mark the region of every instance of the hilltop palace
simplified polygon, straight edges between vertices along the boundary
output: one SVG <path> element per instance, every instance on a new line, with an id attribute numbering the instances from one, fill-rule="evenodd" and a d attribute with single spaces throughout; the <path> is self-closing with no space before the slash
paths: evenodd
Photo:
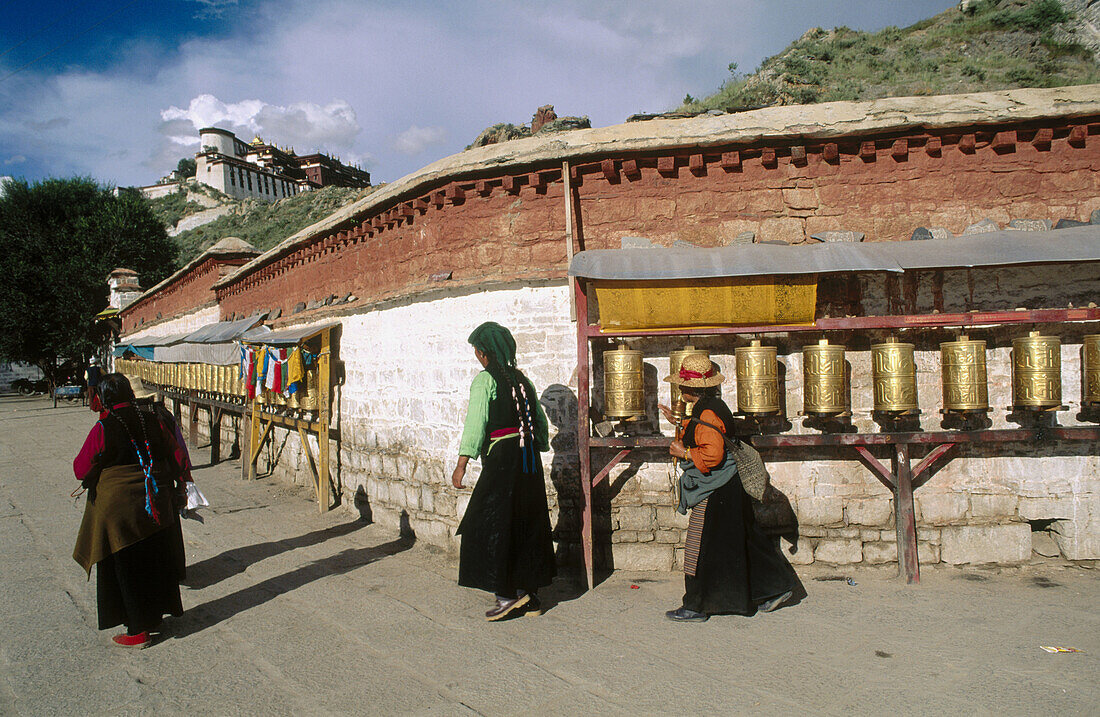
<path id="1" fill-rule="evenodd" d="M 291 149 L 282 149 L 257 137 L 249 143 L 245 143 L 228 130 L 214 127 L 200 129 L 200 150 L 196 154 L 196 182 L 212 187 L 229 196 L 240 199 L 251 198 L 272 201 L 296 195 L 300 192 L 327 186 L 354 187 L 370 187 L 370 173 L 346 164 L 322 152 L 299 156 Z M 158 183 L 138 188 L 148 199 L 164 196 L 179 190 L 185 180 L 174 171 Z"/>

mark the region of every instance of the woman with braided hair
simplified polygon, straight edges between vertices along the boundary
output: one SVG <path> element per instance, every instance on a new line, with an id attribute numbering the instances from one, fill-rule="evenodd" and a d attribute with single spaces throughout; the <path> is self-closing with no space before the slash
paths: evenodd
<path id="1" fill-rule="evenodd" d="M 137 410 L 131 384 L 123 374 L 111 373 L 102 378 L 97 389 L 104 410 L 74 461 L 74 473 L 89 493 L 73 556 L 90 576 L 91 566 L 97 565 L 97 601 L 99 630 L 125 624 L 127 630 L 111 638 L 121 647 L 144 648 L 153 642 L 149 632 L 157 627 L 165 614 L 182 615 L 179 583 L 184 577 L 184 548 L 178 516 L 178 492 L 187 473 L 173 450 L 169 430 L 154 412 Z"/>
<path id="2" fill-rule="evenodd" d="M 532 383 L 516 367 L 516 342 L 509 331 L 495 322 L 485 322 L 468 337 L 484 370 L 474 379 L 456 467 L 452 475 L 453 486 L 461 488 L 469 458 L 481 457 L 482 469 L 457 533 L 462 536 L 458 584 L 493 592 L 497 603 L 486 614 L 486 620 L 496 621 L 521 611 L 535 615 L 542 614 L 536 590 L 549 584 L 556 573 L 541 454 L 549 449 L 547 420 Z"/>

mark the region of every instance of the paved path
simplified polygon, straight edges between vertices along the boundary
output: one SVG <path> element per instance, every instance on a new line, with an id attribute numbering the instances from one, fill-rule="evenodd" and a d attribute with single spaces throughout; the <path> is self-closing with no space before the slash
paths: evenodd
<path id="1" fill-rule="evenodd" d="M 92 422 L 92 413 L 80 407 L 51 408 L 43 399 L 0 398 L 0 715 L 80 714 L 465 714 L 910 713 L 1095 714 L 1099 703 L 1100 583 L 1094 570 L 1046 563 L 1020 570 L 925 570 L 923 584 L 912 588 L 877 570 L 800 572 L 809 594 L 801 604 L 754 618 L 725 617 L 687 626 L 666 621 L 661 612 L 677 605 L 683 583 L 678 576 L 617 573 L 592 592 L 582 593 L 563 579 L 544 594 L 551 608 L 545 615 L 489 624 L 480 617 L 490 602 L 485 594 L 457 587 L 453 561 L 429 547 L 411 544 L 340 511 L 320 516 L 306 492 L 268 480 L 242 483 L 236 461 L 197 470 L 196 477 L 213 504 L 204 523 L 186 522 L 189 576 L 183 595 L 185 616 L 166 621 L 166 637 L 145 651 L 121 651 L 96 629 L 94 584 L 69 557 L 83 505 L 72 500 L 71 461 Z M 1074 645 L 1085 654 L 1047 654 L 1040 645 Z M 832 578 L 853 576 L 856 586 Z"/>

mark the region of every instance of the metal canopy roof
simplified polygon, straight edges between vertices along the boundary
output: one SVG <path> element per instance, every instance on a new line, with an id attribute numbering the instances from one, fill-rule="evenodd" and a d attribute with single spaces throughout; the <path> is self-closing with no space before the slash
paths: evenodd
<path id="1" fill-rule="evenodd" d="M 232 341 L 240 338 L 247 332 L 258 324 L 261 324 L 266 316 L 266 313 L 260 313 L 248 318 L 226 322 L 219 322 L 206 325 L 187 335 L 183 341 L 190 343 L 222 343 Z"/>
<path id="2" fill-rule="evenodd" d="M 906 270 L 1100 261 L 1100 224 L 1037 232 L 1005 230 L 938 240 L 861 243 L 824 243 L 808 245 L 751 244 L 708 249 L 696 248 L 657 248 L 583 251 L 575 255 L 569 269 L 569 275 L 592 279 L 619 280 L 669 280 L 745 276 L 861 272 L 902 272 Z"/>
<path id="3" fill-rule="evenodd" d="M 331 322 L 325 324 L 294 328 L 281 331 L 253 335 L 250 331 L 241 338 L 245 341 L 255 343 L 261 343 L 265 345 L 295 345 L 325 331 L 340 326 L 339 322 Z"/>

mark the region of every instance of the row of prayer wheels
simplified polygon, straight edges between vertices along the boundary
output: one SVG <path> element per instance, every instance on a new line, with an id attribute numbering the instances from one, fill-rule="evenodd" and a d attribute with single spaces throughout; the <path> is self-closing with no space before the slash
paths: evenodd
<path id="1" fill-rule="evenodd" d="M 1025 410 L 1050 410 L 1062 405 L 1061 362 L 1061 339 L 1032 332 L 1027 336 L 1012 340 L 1012 384 L 1013 408 Z M 989 411 L 985 342 L 962 337 L 940 344 L 944 411 L 956 414 Z M 844 346 L 823 341 L 803 348 L 804 414 L 812 416 L 835 416 L 850 413 L 850 388 Z M 873 407 L 876 414 L 903 415 L 918 412 L 916 369 L 913 344 L 890 339 L 871 347 Z M 764 415 L 780 413 L 779 376 L 776 346 L 765 346 L 755 339 L 749 346 L 735 348 L 737 407 L 742 414 Z M 637 420 L 645 417 L 643 353 L 620 345 L 618 349 L 604 353 L 605 414 L 610 419 Z M 1100 333 L 1083 338 L 1082 407 L 1100 407 Z M 677 374 L 685 357 L 696 353 L 709 359 L 708 352 L 689 346 L 670 354 L 670 373 Z M 672 406 L 680 397 L 676 385 L 671 386 Z"/>
<path id="2" fill-rule="evenodd" d="M 197 363 L 166 363 L 121 359 L 116 359 L 115 366 L 117 371 L 128 376 L 134 376 L 149 384 L 181 391 L 186 391 L 234 402 L 246 402 L 248 382 L 241 375 L 237 365 L 228 366 Z M 284 395 L 265 389 L 257 393 L 256 399 L 261 404 L 311 411 L 317 410 L 318 383 L 317 370 L 306 371 L 306 386 L 293 394 Z"/>

